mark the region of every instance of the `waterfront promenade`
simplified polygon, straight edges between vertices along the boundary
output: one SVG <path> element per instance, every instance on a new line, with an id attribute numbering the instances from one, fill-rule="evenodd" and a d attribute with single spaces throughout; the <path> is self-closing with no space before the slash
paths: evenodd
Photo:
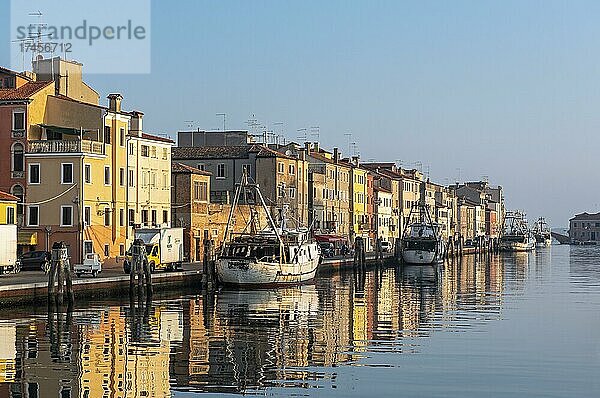
<path id="1" fill-rule="evenodd" d="M 38 271 L 23 271 L 16 274 L 5 274 L 0 277 L 0 307 L 15 304 L 30 304 L 46 301 L 47 295 L 48 274 Z M 74 277 L 73 287 L 76 297 L 118 297 L 128 293 L 129 281 L 129 275 L 124 273 L 120 268 L 105 269 L 97 278 L 86 276 Z M 198 287 L 197 292 L 201 291 L 202 271 L 202 262 L 184 263 L 182 271 L 160 271 L 152 274 L 153 285 L 158 290 L 166 290 L 191 287 Z M 335 256 L 323 260 L 319 269 L 323 271 L 352 267 L 353 263 L 353 257 L 347 256 Z M 375 253 L 367 253 L 367 261 L 372 263 L 375 259 Z M 392 259 L 391 254 L 387 253 L 383 257 L 388 262 Z"/>

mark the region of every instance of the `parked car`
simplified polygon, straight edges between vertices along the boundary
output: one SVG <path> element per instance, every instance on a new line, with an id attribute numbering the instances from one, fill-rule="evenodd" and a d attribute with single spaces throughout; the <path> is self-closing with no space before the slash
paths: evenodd
<path id="1" fill-rule="evenodd" d="M 44 251 L 33 251 L 22 254 L 18 260 L 21 271 L 26 271 L 30 270 L 47 272 L 49 269 L 51 256 L 50 252 Z"/>
<path id="2" fill-rule="evenodd" d="M 84 275 L 90 275 L 95 278 L 102 270 L 102 262 L 101 262 L 98 254 L 94 253 L 87 253 L 84 259 L 83 264 L 74 264 L 74 271 L 78 278 Z"/>

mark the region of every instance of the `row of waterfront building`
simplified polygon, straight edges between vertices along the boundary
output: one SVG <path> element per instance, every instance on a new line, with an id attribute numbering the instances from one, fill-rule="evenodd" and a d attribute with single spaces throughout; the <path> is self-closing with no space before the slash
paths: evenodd
<path id="1" fill-rule="evenodd" d="M 0 167 L 8 172 L 0 173 L 0 190 L 10 194 L 3 196 L 6 209 L 2 209 L 4 222 L 18 224 L 18 246 L 20 251 L 48 250 L 54 241 L 67 241 L 72 259 L 78 261 L 88 252 L 98 252 L 107 267 L 118 262 L 133 239 L 133 229 L 143 226 L 176 226 L 186 228 L 185 251 L 191 261 L 200 259 L 201 241 L 206 233 L 218 242 L 222 239 L 236 184 L 244 174 L 259 185 L 269 207 L 288 209 L 288 217 L 303 225 L 312 225 L 316 235 L 333 243 L 351 243 L 358 235 L 365 239 L 368 249 L 379 238 L 393 246 L 410 220 L 410 209 L 416 203 L 427 204 L 433 221 L 440 224 L 444 239 L 455 238 L 463 241 L 499 238 L 504 214 L 503 187 L 492 187 L 485 181 L 458 183 L 448 186 L 432 182 L 418 170 L 402 168 L 393 163 L 363 162 L 357 156 L 344 156 L 338 148 L 324 149 L 316 142 L 278 144 L 259 139 L 246 131 L 179 131 L 176 143 L 165 136 L 147 134 L 143 128 L 143 112 L 123 110 L 121 94 L 109 94 L 107 106 L 100 105 L 100 95 L 82 80 L 82 64 L 55 58 L 35 60 L 32 72 L 19 73 L 0 67 Z"/>

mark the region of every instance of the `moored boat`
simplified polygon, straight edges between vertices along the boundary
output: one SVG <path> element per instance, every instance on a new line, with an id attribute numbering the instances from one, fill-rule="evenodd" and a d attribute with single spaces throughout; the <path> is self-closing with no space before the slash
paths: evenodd
<path id="1" fill-rule="evenodd" d="M 406 264 L 435 264 L 443 261 L 444 255 L 444 244 L 441 235 L 439 226 L 432 221 L 426 204 L 415 204 L 411 209 L 409 220 L 416 220 L 407 225 L 403 234 L 401 251 L 402 259 Z"/>
<path id="2" fill-rule="evenodd" d="M 317 243 L 312 240 L 310 230 L 306 228 L 299 228 L 291 229 L 287 228 L 285 217 L 285 209 L 281 209 L 279 226 L 275 224 L 265 203 L 263 197 L 257 184 L 249 184 L 245 175 L 237 187 L 225 234 L 224 243 L 216 263 L 216 272 L 221 283 L 245 286 L 259 286 L 301 283 L 313 279 L 320 261 L 320 253 Z M 250 211 L 251 216 L 242 232 L 233 232 L 235 213 L 239 204 L 239 200 L 242 195 L 246 198 L 255 198 L 260 202 L 254 207 L 263 209 L 269 224 L 264 228 L 260 229 L 257 208 Z"/>
<path id="3" fill-rule="evenodd" d="M 518 252 L 525 252 L 534 250 L 536 245 L 535 237 L 529 228 L 524 213 L 520 211 L 507 211 L 504 220 L 504 233 L 500 240 L 499 247 L 501 251 Z"/>
<path id="4" fill-rule="evenodd" d="M 547 224 L 547 223 L 544 217 L 540 217 L 533 225 L 532 232 L 535 238 L 536 242 L 536 247 L 547 247 L 551 246 L 552 238 L 551 231 Z"/>

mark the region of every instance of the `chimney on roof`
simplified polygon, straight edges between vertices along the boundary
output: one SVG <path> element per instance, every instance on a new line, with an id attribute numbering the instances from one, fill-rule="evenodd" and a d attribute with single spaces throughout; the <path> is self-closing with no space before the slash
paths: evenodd
<path id="1" fill-rule="evenodd" d="M 123 98 L 123 96 L 119 93 L 112 93 L 107 96 L 107 97 L 109 101 L 109 110 L 115 112 L 121 112 L 121 102 Z"/>
<path id="2" fill-rule="evenodd" d="M 352 163 L 356 166 L 358 167 L 359 163 L 359 156 L 352 156 L 351 159 Z"/>
<path id="3" fill-rule="evenodd" d="M 334 162 L 335 164 L 339 163 L 340 157 L 340 153 L 338 148 L 336 147 L 334 147 L 333 150 L 333 154 Z"/>
<path id="4" fill-rule="evenodd" d="M 131 120 L 130 133 L 135 136 L 140 137 L 141 137 L 143 130 L 143 113 L 139 111 L 132 111 L 131 114 Z"/>
<path id="5" fill-rule="evenodd" d="M 319 153 L 320 148 L 319 146 L 319 142 L 314 142 L 313 147 L 315 152 Z"/>
<path id="6" fill-rule="evenodd" d="M 304 145 L 305 150 L 308 155 L 311 153 L 311 143 L 309 142 L 305 142 Z"/>
<path id="7" fill-rule="evenodd" d="M 299 160 L 304 161 L 306 160 L 306 152 L 305 148 L 300 148 L 299 151 Z"/>

